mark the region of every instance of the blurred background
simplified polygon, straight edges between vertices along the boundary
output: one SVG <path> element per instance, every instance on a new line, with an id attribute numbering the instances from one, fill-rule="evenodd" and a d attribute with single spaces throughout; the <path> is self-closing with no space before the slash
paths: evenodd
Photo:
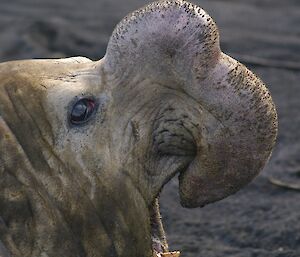
<path id="1" fill-rule="evenodd" d="M 300 257 L 300 102 L 300 0 L 192 0 L 210 14 L 219 26 L 223 51 L 244 63 L 263 79 L 269 88 L 276 104 L 279 116 L 279 134 L 276 147 L 269 163 L 261 175 L 252 183 L 235 195 L 224 200 L 201 209 L 188 210 L 181 207 L 178 200 L 177 178 L 170 182 L 163 192 L 161 201 L 163 218 L 172 250 L 181 250 L 183 257 Z M 115 26 L 125 15 L 151 1 L 143 0 L 0 0 L 0 61 L 33 58 L 51 58 L 73 56 L 84 56 L 96 60 L 104 56 L 108 40 Z M 287 187 L 279 187 L 269 182 L 270 177 L 280 179 Z M 294 186 L 294 190 L 287 188 Z"/>

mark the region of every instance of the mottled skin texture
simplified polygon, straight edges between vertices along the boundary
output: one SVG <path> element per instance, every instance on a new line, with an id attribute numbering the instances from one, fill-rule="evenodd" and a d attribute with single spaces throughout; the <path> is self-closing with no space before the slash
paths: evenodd
<path id="1" fill-rule="evenodd" d="M 271 97 L 261 80 L 241 64 L 221 52 L 219 46 L 219 35 L 215 23 L 202 9 L 186 2 L 177 0 L 154 3 L 126 17 L 116 28 L 109 43 L 106 55 L 101 61 L 94 62 L 82 57 L 57 60 L 34 60 L 0 63 L 0 256 L 23 257 L 91 256 L 104 257 L 152 257 L 149 208 L 165 183 L 178 173 L 182 206 L 197 207 L 219 200 L 237 191 L 252 180 L 264 166 L 271 153 L 277 133 L 277 116 Z M 91 119 L 84 125 L 76 126 L 69 123 L 69 115 L 73 105 L 79 98 L 92 95 L 96 100 L 98 108 Z"/>

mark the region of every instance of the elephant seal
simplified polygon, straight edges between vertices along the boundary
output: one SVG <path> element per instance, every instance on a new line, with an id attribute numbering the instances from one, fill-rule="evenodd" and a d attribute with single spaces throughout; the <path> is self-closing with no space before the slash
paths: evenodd
<path id="1" fill-rule="evenodd" d="M 34 60 L 16 61 L 0 64 L 0 255 L 7 257 L 92 257 L 150 257 L 154 255 L 170 256 L 159 217 L 157 199 L 162 188 L 171 178 L 178 174 L 181 204 L 186 207 L 198 207 L 220 200 L 236 192 L 251 181 L 262 169 L 270 156 L 277 133 L 277 115 L 271 96 L 262 81 L 243 65 L 220 51 L 218 28 L 210 16 L 198 6 L 181 0 L 155 2 L 125 17 L 113 32 L 104 59 L 95 62 L 83 57 L 53 60 Z"/>

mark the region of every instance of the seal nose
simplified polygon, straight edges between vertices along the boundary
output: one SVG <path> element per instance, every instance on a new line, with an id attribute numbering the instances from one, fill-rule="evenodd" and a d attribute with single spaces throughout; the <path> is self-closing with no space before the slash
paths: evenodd
<path id="1" fill-rule="evenodd" d="M 277 114 L 271 97 L 263 82 L 244 66 L 226 55 L 222 55 L 219 63 L 214 69 L 208 79 L 209 85 L 202 82 L 200 88 L 200 82 L 185 88 L 188 93 L 198 99 L 209 111 L 200 118 L 202 122 L 196 157 L 185 172 L 179 176 L 181 204 L 187 207 L 199 207 L 224 198 L 236 192 L 251 181 L 262 169 L 268 160 L 272 151 L 277 134 Z M 202 87 L 209 87 L 204 96 Z"/>
<path id="2" fill-rule="evenodd" d="M 114 84 L 121 86 L 138 74 L 140 78 L 147 79 L 153 82 L 185 93 L 197 102 L 206 113 L 198 118 L 202 122 L 197 143 L 197 152 L 196 157 L 185 172 L 180 175 L 180 188 L 182 205 L 190 207 L 200 206 L 223 198 L 235 192 L 254 178 L 264 166 L 272 151 L 277 133 L 277 117 L 275 108 L 270 95 L 263 82 L 244 66 L 220 51 L 218 28 L 210 16 L 198 6 L 181 0 L 155 2 L 133 13 L 122 21 L 116 28 L 110 40 L 104 60 L 105 70 Z"/>

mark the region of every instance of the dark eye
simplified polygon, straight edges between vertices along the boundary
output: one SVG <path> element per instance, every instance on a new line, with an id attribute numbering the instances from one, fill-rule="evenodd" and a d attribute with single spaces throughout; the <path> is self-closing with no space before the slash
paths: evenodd
<path id="1" fill-rule="evenodd" d="M 95 100 L 88 98 L 83 98 L 76 102 L 72 109 L 71 113 L 70 118 L 71 123 L 76 125 L 84 123 L 89 120 L 89 119 L 92 115 L 95 109 L 96 105 Z"/>

